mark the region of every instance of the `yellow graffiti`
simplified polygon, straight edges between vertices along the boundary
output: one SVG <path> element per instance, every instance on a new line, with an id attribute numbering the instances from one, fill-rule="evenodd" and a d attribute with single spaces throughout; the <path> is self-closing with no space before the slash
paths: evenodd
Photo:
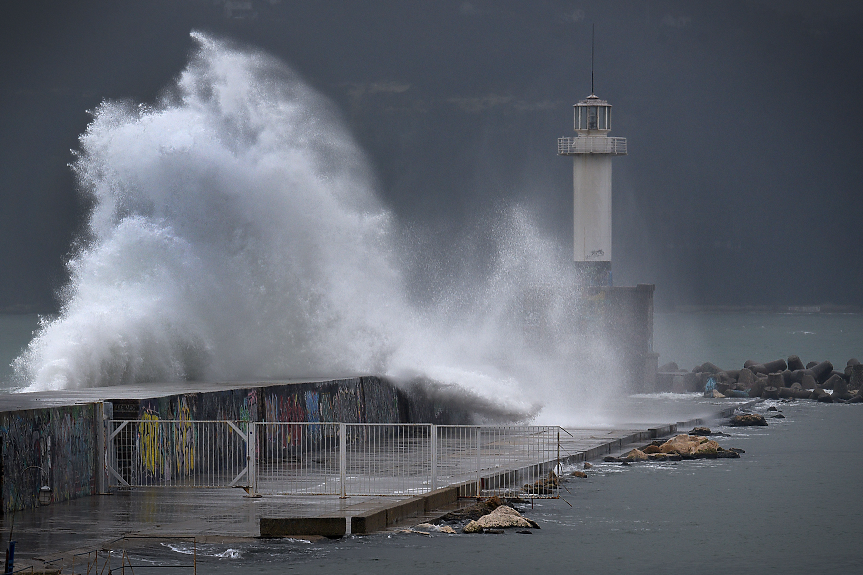
<path id="1" fill-rule="evenodd" d="M 159 470 L 163 468 L 163 457 L 160 449 L 159 432 L 159 420 L 158 415 L 149 413 L 143 413 L 141 417 L 140 430 L 142 459 L 144 467 L 151 473 L 155 475 Z"/>
<path id="2" fill-rule="evenodd" d="M 189 475 L 194 468 L 195 451 L 194 432 L 193 426 L 191 420 L 191 414 L 184 397 L 179 412 L 179 417 L 180 423 L 176 424 L 174 447 L 178 473 L 182 475 Z"/>

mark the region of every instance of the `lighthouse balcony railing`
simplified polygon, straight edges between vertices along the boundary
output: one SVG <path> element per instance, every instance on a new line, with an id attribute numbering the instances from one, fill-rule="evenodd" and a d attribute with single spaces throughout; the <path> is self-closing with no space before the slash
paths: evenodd
<path id="1" fill-rule="evenodd" d="M 558 155 L 565 155 L 598 154 L 623 155 L 627 155 L 627 140 L 623 137 L 591 136 L 580 136 L 578 137 L 560 137 L 558 140 Z"/>

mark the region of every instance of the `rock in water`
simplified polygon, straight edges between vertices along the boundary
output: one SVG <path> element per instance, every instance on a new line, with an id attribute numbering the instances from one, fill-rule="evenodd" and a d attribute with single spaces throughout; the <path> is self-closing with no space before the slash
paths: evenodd
<path id="1" fill-rule="evenodd" d="M 478 520 L 470 522 L 464 529 L 467 534 L 467 527 L 474 523 L 482 530 L 495 529 L 501 529 L 513 527 L 524 528 L 533 528 L 538 529 L 539 527 L 535 522 L 522 516 L 518 511 L 506 505 L 502 505 L 490 513 L 482 517 Z"/>
<path id="2" fill-rule="evenodd" d="M 805 367 L 803 363 L 797 355 L 790 355 L 787 361 L 788 369 L 792 370 L 792 371 L 805 369 Z"/>
<path id="3" fill-rule="evenodd" d="M 707 436 L 711 435 L 711 430 L 706 427 L 700 426 L 692 429 L 689 433 L 689 435 L 700 436 Z"/>
<path id="4" fill-rule="evenodd" d="M 571 475 L 575 477 L 582 478 L 586 478 L 588 477 L 586 473 L 582 471 L 573 471 Z"/>
<path id="5" fill-rule="evenodd" d="M 479 525 L 477 520 L 471 520 L 463 529 L 463 533 L 468 534 L 479 533 L 483 533 L 483 528 Z"/>
<path id="6" fill-rule="evenodd" d="M 638 449 L 634 449 L 629 452 L 623 457 L 624 460 L 629 462 L 644 461 L 648 460 L 647 454 L 642 451 Z"/>
<path id="7" fill-rule="evenodd" d="M 744 414 L 733 416 L 729 421 L 729 425 L 734 426 L 768 426 L 766 419 L 761 414 Z"/>

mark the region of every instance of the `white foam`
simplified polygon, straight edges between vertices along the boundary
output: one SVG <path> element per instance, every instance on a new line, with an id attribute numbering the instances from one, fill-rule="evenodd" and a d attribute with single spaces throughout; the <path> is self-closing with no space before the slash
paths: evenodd
<path id="1" fill-rule="evenodd" d="M 63 290 L 61 316 L 43 325 L 23 355 L 14 364 L 18 383 L 33 391 L 156 381 L 269 379 L 347 374 L 389 374 L 399 382 L 419 378 L 456 386 L 467 398 L 496 405 L 506 414 L 529 419 L 540 405 L 552 405 L 541 418 L 564 424 L 597 409 L 616 394 L 619 380 L 608 368 L 615 362 L 595 341 L 574 334 L 575 301 L 570 261 L 533 225 L 528 210 L 514 206 L 477 223 L 498 247 L 489 272 L 445 279 L 431 300 L 418 303 L 407 296 L 406 271 L 422 256 L 406 243 L 392 213 L 378 201 L 369 165 L 327 100 L 306 86 L 291 69 L 269 56 L 193 32 L 199 48 L 164 98 L 152 106 L 108 101 L 100 105 L 81 140 L 74 166 L 82 192 L 93 201 L 85 242 L 68 264 L 71 280 Z"/>

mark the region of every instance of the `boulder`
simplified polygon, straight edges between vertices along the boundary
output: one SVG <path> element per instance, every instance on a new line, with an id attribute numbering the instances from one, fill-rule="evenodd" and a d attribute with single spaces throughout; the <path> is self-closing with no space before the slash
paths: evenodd
<path id="1" fill-rule="evenodd" d="M 831 375 L 833 370 L 833 366 L 831 362 L 827 361 L 823 361 L 815 365 L 810 368 L 817 382 L 823 384 Z"/>
<path id="2" fill-rule="evenodd" d="M 765 385 L 764 381 L 759 379 L 752 384 L 749 389 L 749 396 L 754 398 L 761 397 L 764 391 Z"/>
<path id="3" fill-rule="evenodd" d="M 836 374 L 833 374 L 823 383 L 822 387 L 825 389 L 831 389 L 831 390 L 835 389 L 837 385 L 840 385 L 839 382 L 845 383 L 844 378 Z"/>
<path id="4" fill-rule="evenodd" d="M 683 383 L 685 392 L 693 392 L 700 391 L 700 379 L 697 373 L 688 372 L 683 375 Z"/>
<path id="5" fill-rule="evenodd" d="M 571 473 L 572 476 L 580 478 L 587 478 L 588 476 L 585 472 L 576 470 Z"/>
<path id="6" fill-rule="evenodd" d="M 784 372 L 788 367 L 784 359 L 779 359 L 761 364 L 754 364 L 747 367 L 755 373 L 767 374 Z"/>
<path id="7" fill-rule="evenodd" d="M 477 520 L 472 520 L 465 525 L 462 531 L 466 534 L 481 533 L 483 532 L 483 528 L 479 525 Z"/>
<path id="8" fill-rule="evenodd" d="M 851 366 L 851 373 L 849 379 L 849 384 L 852 389 L 860 389 L 863 385 L 863 364 L 858 363 Z"/>
<path id="9" fill-rule="evenodd" d="M 717 374 L 722 371 L 719 367 L 714 364 L 710 362 L 706 362 L 700 366 L 696 367 L 695 371 L 700 372 L 704 372 L 712 374 Z"/>
<path id="10" fill-rule="evenodd" d="M 424 533 L 437 532 L 449 534 L 455 534 L 456 532 L 451 526 L 445 525 L 435 525 L 428 523 L 422 523 L 412 527 L 414 532 Z"/>
<path id="11" fill-rule="evenodd" d="M 660 453 L 660 449 L 659 446 L 653 445 L 651 444 L 642 449 L 643 452 L 648 455 L 658 453 Z"/>
<path id="12" fill-rule="evenodd" d="M 700 436 L 707 436 L 711 435 L 711 430 L 706 427 L 700 426 L 692 429 L 689 433 L 689 435 Z"/>
<path id="13" fill-rule="evenodd" d="M 622 459 L 628 462 L 647 461 L 648 457 L 646 453 L 638 449 L 633 449 L 626 454 Z"/>
<path id="14" fill-rule="evenodd" d="M 593 465 L 592 464 L 588 462 L 584 462 L 583 467 L 585 469 L 589 469 L 593 467 Z"/>
<path id="15" fill-rule="evenodd" d="M 552 470 L 546 477 L 538 480 L 531 484 L 525 484 L 522 489 L 527 493 L 537 494 L 541 495 L 546 494 L 553 494 L 558 487 L 559 483 L 557 475 Z"/>
<path id="16" fill-rule="evenodd" d="M 514 527 L 521 528 L 539 528 L 538 524 L 531 520 L 524 517 L 516 510 L 506 505 L 502 505 L 488 514 L 475 521 L 471 521 L 468 525 L 474 523 L 483 530 L 494 529 L 502 529 Z M 465 532 L 468 532 L 466 525 Z"/>
<path id="17" fill-rule="evenodd" d="M 834 381 L 833 386 L 833 397 L 845 400 L 850 400 L 852 397 L 847 383 L 844 379 L 840 377 Z"/>
<path id="18" fill-rule="evenodd" d="M 753 373 L 765 375 L 769 373 L 766 367 L 762 364 L 757 364 L 749 366 L 749 368 Z"/>
<path id="19" fill-rule="evenodd" d="M 727 450 L 719 448 L 716 453 L 717 458 L 739 458 L 740 456 L 738 452 L 733 450 Z"/>
<path id="20" fill-rule="evenodd" d="M 665 453 L 676 453 L 682 456 L 694 456 L 700 445 L 709 441 L 705 437 L 699 436 L 694 436 L 686 434 L 681 434 L 665 442 L 660 448 L 660 452 Z"/>
<path id="21" fill-rule="evenodd" d="M 780 388 L 785 387 L 784 377 L 783 377 L 782 373 L 770 373 L 767 378 L 767 386 L 770 387 Z"/>
<path id="22" fill-rule="evenodd" d="M 717 442 L 713 440 L 707 440 L 698 445 L 693 455 L 697 457 L 715 458 L 719 449 L 722 449 Z"/>
<path id="23" fill-rule="evenodd" d="M 784 371 L 788 369 L 787 362 L 783 359 L 778 359 L 773 361 L 767 362 L 763 364 L 768 374 L 773 373 L 779 373 Z"/>
<path id="24" fill-rule="evenodd" d="M 804 364 L 797 355 L 790 355 L 787 360 L 788 369 L 793 371 L 797 370 L 801 370 L 805 368 Z"/>
<path id="25" fill-rule="evenodd" d="M 761 414 L 752 414 L 748 414 L 736 415 L 730 418 L 729 425 L 737 427 L 738 426 L 768 426 L 766 419 Z"/>
<path id="26" fill-rule="evenodd" d="M 816 385 L 811 394 L 811 399 L 821 402 L 828 403 L 832 403 L 832 397 L 820 386 Z"/>
<path id="27" fill-rule="evenodd" d="M 449 522 L 460 522 L 468 519 L 475 520 L 489 513 L 499 506 L 503 504 L 499 497 L 494 496 L 481 500 L 474 504 L 468 507 L 458 509 L 447 513 L 440 517 L 438 521 Z"/>
<path id="28" fill-rule="evenodd" d="M 716 389 L 714 389 L 711 393 L 711 397 L 716 399 L 721 398 L 726 398 L 727 396 Z"/>

